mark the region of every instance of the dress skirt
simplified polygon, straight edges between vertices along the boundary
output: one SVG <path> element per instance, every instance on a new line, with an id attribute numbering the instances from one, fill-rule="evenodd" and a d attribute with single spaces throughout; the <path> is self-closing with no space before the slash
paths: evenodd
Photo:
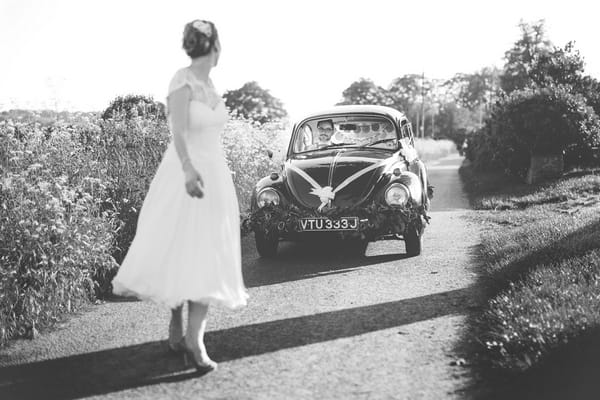
<path id="1" fill-rule="evenodd" d="M 247 294 L 243 281 L 241 269 L 240 223 L 238 202 L 231 174 L 222 151 L 198 152 L 191 154 L 191 161 L 204 180 L 204 197 L 199 199 L 190 196 L 185 189 L 185 176 L 172 141 L 168 147 L 150 186 L 139 215 L 136 235 L 117 275 L 113 281 L 113 293 L 147 299 L 173 308 L 187 301 L 217 302 L 233 309 L 246 304 Z"/>

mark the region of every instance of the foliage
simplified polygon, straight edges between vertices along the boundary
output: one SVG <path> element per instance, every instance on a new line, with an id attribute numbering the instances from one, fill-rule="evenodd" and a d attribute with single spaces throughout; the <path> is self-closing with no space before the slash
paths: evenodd
<path id="1" fill-rule="evenodd" d="M 387 92 L 389 98 L 388 102 L 394 107 L 402 111 L 412 122 L 415 127 L 415 136 L 420 137 L 425 136 L 425 124 L 431 120 L 424 120 L 424 114 L 429 113 L 432 119 L 436 112 L 437 93 L 434 90 L 434 84 L 433 80 L 425 78 L 424 74 L 407 74 L 393 80 L 390 85 Z M 434 137 L 433 127 L 432 125 L 431 130 L 426 130 Z"/>
<path id="2" fill-rule="evenodd" d="M 105 120 L 113 118 L 123 118 L 128 119 L 138 117 L 152 118 L 162 120 L 166 119 L 165 105 L 161 103 L 153 100 L 153 98 L 141 95 L 127 95 L 125 96 L 119 96 L 114 99 L 106 109 L 102 112 L 101 117 Z"/>
<path id="3" fill-rule="evenodd" d="M 73 126 L 87 123 L 91 119 L 96 118 L 97 112 L 86 112 L 78 111 L 74 112 L 68 111 L 63 111 L 59 112 L 51 110 L 33 110 L 11 109 L 11 110 L 0 111 L 0 122 L 5 122 L 13 124 L 27 123 L 28 124 L 37 124 L 42 127 L 55 126 L 58 124 L 67 124 Z"/>
<path id="4" fill-rule="evenodd" d="M 480 127 L 479 116 L 474 112 L 454 102 L 448 102 L 440 106 L 439 113 L 436 117 L 435 123 L 440 132 L 436 136 L 436 138 L 453 140 L 457 149 L 461 149 L 462 145 L 472 132 L 476 130 Z"/>
<path id="5" fill-rule="evenodd" d="M 370 105 L 390 105 L 390 99 L 385 89 L 377 85 L 369 79 L 362 78 L 357 81 L 353 82 L 349 87 L 344 90 L 342 95 L 343 100 L 336 104 L 341 105 L 357 104 Z"/>
<path id="6" fill-rule="evenodd" d="M 418 74 L 407 74 L 393 80 L 388 88 L 388 91 L 392 106 L 408 115 L 412 114 L 412 110 L 419 101 L 420 97 L 431 90 L 430 85 L 425 80 L 423 76 Z"/>
<path id="7" fill-rule="evenodd" d="M 118 263 L 122 261 L 135 234 L 139 212 L 149 186 L 169 141 L 170 135 L 164 120 L 149 118 L 133 117 L 135 118 L 115 118 L 107 120 L 99 120 L 95 131 L 87 131 L 80 134 L 79 139 L 85 146 L 86 150 L 93 154 L 94 161 L 104 176 L 106 188 L 106 197 L 102 199 L 103 207 L 114 211 L 120 222 L 112 254 Z"/>
<path id="8" fill-rule="evenodd" d="M 237 193 L 241 211 L 246 213 L 250 208 L 250 198 L 256 182 L 261 178 L 279 170 L 284 161 L 290 134 L 290 129 L 282 122 L 266 123 L 259 127 L 246 120 L 234 118 L 226 125 L 223 136 L 223 144 L 229 167 L 233 174 L 233 178 Z M 267 157 L 270 150 L 273 154 L 273 158 Z"/>
<path id="9" fill-rule="evenodd" d="M 501 88 L 507 93 L 523 89 L 531 83 L 530 72 L 536 57 L 546 53 L 550 50 L 551 43 L 546 37 L 546 33 L 543 19 L 534 23 L 527 23 L 521 20 L 519 26 L 521 32 L 521 36 L 505 54 L 505 64 L 500 80 Z"/>
<path id="10" fill-rule="evenodd" d="M 530 186 L 506 181 L 502 183 L 497 179 L 475 185 L 482 177 L 475 172 L 467 181 L 467 187 L 480 207 L 488 211 L 480 211 L 474 217 L 483 229 L 482 242 L 478 252 L 484 271 L 483 279 L 489 284 L 489 300 L 473 328 L 483 348 L 479 355 L 503 371 L 518 372 L 540 366 L 555 354 L 595 329 L 600 328 L 600 319 L 597 311 L 600 307 L 600 228 L 597 217 L 600 206 L 600 177 L 597 171 L 583 171 L 553 183 Z M 492 195 L 479 189 L 487 186 L 495 188 Z"/>
<path id="11" fill-rule="evenodd" d="M 84 302 L 107 291 L 108 276 L 115 270 L 116 264 L 110 254 L 116 222 L 111 212 L 101 210 L 100 200 L 105 188 L 101 180 L 80 172 L 93 168 L 93 161 L 86 157 L 78 143 L 72 141 L 68 130 L 47 138 L 41 130 L 20 130 L 28 133 L 20 140 L 11 135 L 16 127 L 3 124 L 0 129 L 0 244 L 0 345 L 12 337 L 33 335 L 36 330 L 50 325 L 60 319 L 63 315 L 76 309 Z"/>
<path id="12" fill-rule="evenodd" d="M 562 48 L 558 47 L 554 47 L 552 51 L 545 52 L 537 56 L 534 61 L 529 75 L 533 83 L 538 86 L 566 85 L 570 87 L 573 92 L 580 94 L 585 98 L 588 104 L 594 108 L 596 114 L 600 115 L 600 82 L 589 76 L 584 75 L 584 61 L 578 50 L 575 49 L 573 42 L 569 42 Z"/>
<path id="13" fill-rule="evenodd" d="M 342 94 L 342 100 L 337 104 L 371 104 L 388 106 L 403 112 L 414 125 L 416 137 L 429 137 L 457 139 L 458 131 L 462 136 L 480 126 L 483 115 L 480 109 L 470 109 L 461 104 L 456 100 L 462 90 L 462 96 L 479 96 L 468 91 L 476 89 L 467 87 L 467 74 L 460 75 L 465 81 L 456 78 L 446 81 L 427 78 L 422 74 L 406 74 L 393 80 L 387 89 L 377 85 L 369 79 L 362 78 L 352 83 Z M 482 69 L 481 74 L 494 74 L 495 69 Z M 485 75 L 487 85 L 496 85 L 495 81 Z M 492 99 L 492 95 L 486 91 L 486 98 Z"/>
<path id="14" fill-rule="evenodd" d="M 541 187 L 537 187 L 531 192 L 519 193 L 516 189 L 510 195 L 502 196 L 487 196 L 477 201 L 474 205 L 476 209 L 489 210 L 520 210 L 537 205 L 552 204 L 560 204 L 560 210 L 568 210 L 570 206 L 576 210 L 578 206 L 591 204 L 600 200 L 600 175 L 591 174 L 580 177 L 566 178 L 557 182 L 550 183 Z"/>
<path id="15" fill-rule="evenodd" d="M 490 301 L 490 308 L 485 317 L 493 327 L 486 343 L 491 356 L 499 366 L 512 370 L 524 370 L 538 364 L 553 351 L 582 335 L 588 330 L 600 327 L 600 320 L 597 311 L 600 306 L 598 288 L 600 284 L 600 249 L 586 254 L 578 254 L 568 253 L 568 260 L 563 260 L 538 264 L 536 269 L 529 274 L 527 278 L 511 287 L 506 293 Z M 576 236 L 589 245 L 592 238 L 598 241 L 600 237 L 594 237 L 588 233 Z M 561 250 L 572 251 L 568 242 L 558 248 Z"/>
<path id="16" fill-rule="evenodd" d="M 279 99 L 270 94 L 269 90 L 263 89 L 255 80 L 244 84 L 241 88 L 234 90 L 226 91 L 223 96 L 227 107 L 234 116 L 254 121 L 261 124 L 282 119 L 287 116 L 287 111 L 284 109 L 283 104 Z"/>
<path id="17" fill-rule="evenodd" d="M 491 104 L 499 85 L 499 76 L 500 72 L 494 67 L 489 68 L 484 68 L 474 73 L 461 73 L 457 74 L 445 83 L 452 88 L 455 93 L 455 98 L 458 104 L 471 110 L 478 110 L 479 108 L 488 106 Z"/>
<path id="18" fill-rule="evenodd" d="M 525 176 L 532 154 L 563 154 L 566 168 L 595 165 L 599 162 L 600 126 L 597 112 L 600 108 L 600 82 L 584 74 L 584 61 L 572 43 L 568 43 L 564 48 L 552 47 L 546 37 L 543 20 L 531 25 L 520 21 L 522 36 L 506 54 L 506 62 L 500 84 L 507 94 L 503 95 L 493 108 L 483 127 L 470 136 L 467 155 L 478 169 L 498 169 L 519 176 Z"/>
<path id="19" fill-rule="evenodd" d="M 536 86 L 545 86 L 553 84 L 559 84 L 577 86 L 581 80 L 584 69 L 584 62 L 579 53 L 574 47 L 573 43 L 570 42 L 563 48 L 554 47 L 552 51 L 544 52 L 536 56 L 532 63 L 532 67 L 528 75 Z"/>
<path id="20" fill-rule="evenodd" d="M 564 154 L 567 167 L 596 164 L 600 162 L 597 149 L 600 144 L 600 120 L 591 108 L 587 106 L 584 97 L 571 94 L 567 86 L 551 86 L 549 87 L 535 87 L 513 92 L 499 101 L 493 111 L 492 116 L 479 133 L 471 138 L 467 155 L 474 163 L 475 167 L 481 169 L 498 168 L 519 176 L 526 174 L 532 154 Z"/>
<path id="21" fill-rule="evenodd" d="M 595 110 L 596 114 L 600 116 L 600 82 L 596 79 L 589 76 L 584 76 L 580 82 L 579 87 L 580 92 L 586 99 L 588 104 Z"/>

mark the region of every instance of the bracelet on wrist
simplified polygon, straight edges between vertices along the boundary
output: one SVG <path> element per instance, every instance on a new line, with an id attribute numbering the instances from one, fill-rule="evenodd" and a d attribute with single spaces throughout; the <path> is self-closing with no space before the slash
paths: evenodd
<path id="1" fill-rule="evenodd" d="M 191 162 L 190 158 L 185 158 L 182 162 L 182 169 L 185 169 L 187 164 L 191 164 Z"/>

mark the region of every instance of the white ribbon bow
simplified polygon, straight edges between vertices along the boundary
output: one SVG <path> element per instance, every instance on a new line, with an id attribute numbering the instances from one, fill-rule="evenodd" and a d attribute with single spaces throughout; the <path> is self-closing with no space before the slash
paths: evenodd
<path id="1" fill-rule="evenodd" d="M 312 187 L 310 194 L 316 195 L 322 203 L 318 208 L 318 211 L 322 211 L 323 207 L 330 205 L 334 199 L 336 193 L 366 173 L 385 165 L 386 159 L 376 164 L 371 165 L 355 173 L 342 182 L 335 190 L 330 186 L 321 187 L 313 178 L 304 171 L 290 163 L 289 168 L 305 179 Z"/>

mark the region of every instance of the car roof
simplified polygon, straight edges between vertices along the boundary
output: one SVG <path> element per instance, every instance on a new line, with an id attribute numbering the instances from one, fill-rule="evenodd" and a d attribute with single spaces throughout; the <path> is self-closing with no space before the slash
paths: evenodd
<path id="1" fill-rule="evenodd" d="M 340 105 L 318 111 L 316 111 L 305 115 L 297 121 L 300 122 L 309 119 L 330 115 L 340 114 L 359 113 L 370 113 L 384 115 L 396 120 L 400 120 L 406 116 L 403 113 L 393 108 L 385 106 L 375 105 Z"/>

